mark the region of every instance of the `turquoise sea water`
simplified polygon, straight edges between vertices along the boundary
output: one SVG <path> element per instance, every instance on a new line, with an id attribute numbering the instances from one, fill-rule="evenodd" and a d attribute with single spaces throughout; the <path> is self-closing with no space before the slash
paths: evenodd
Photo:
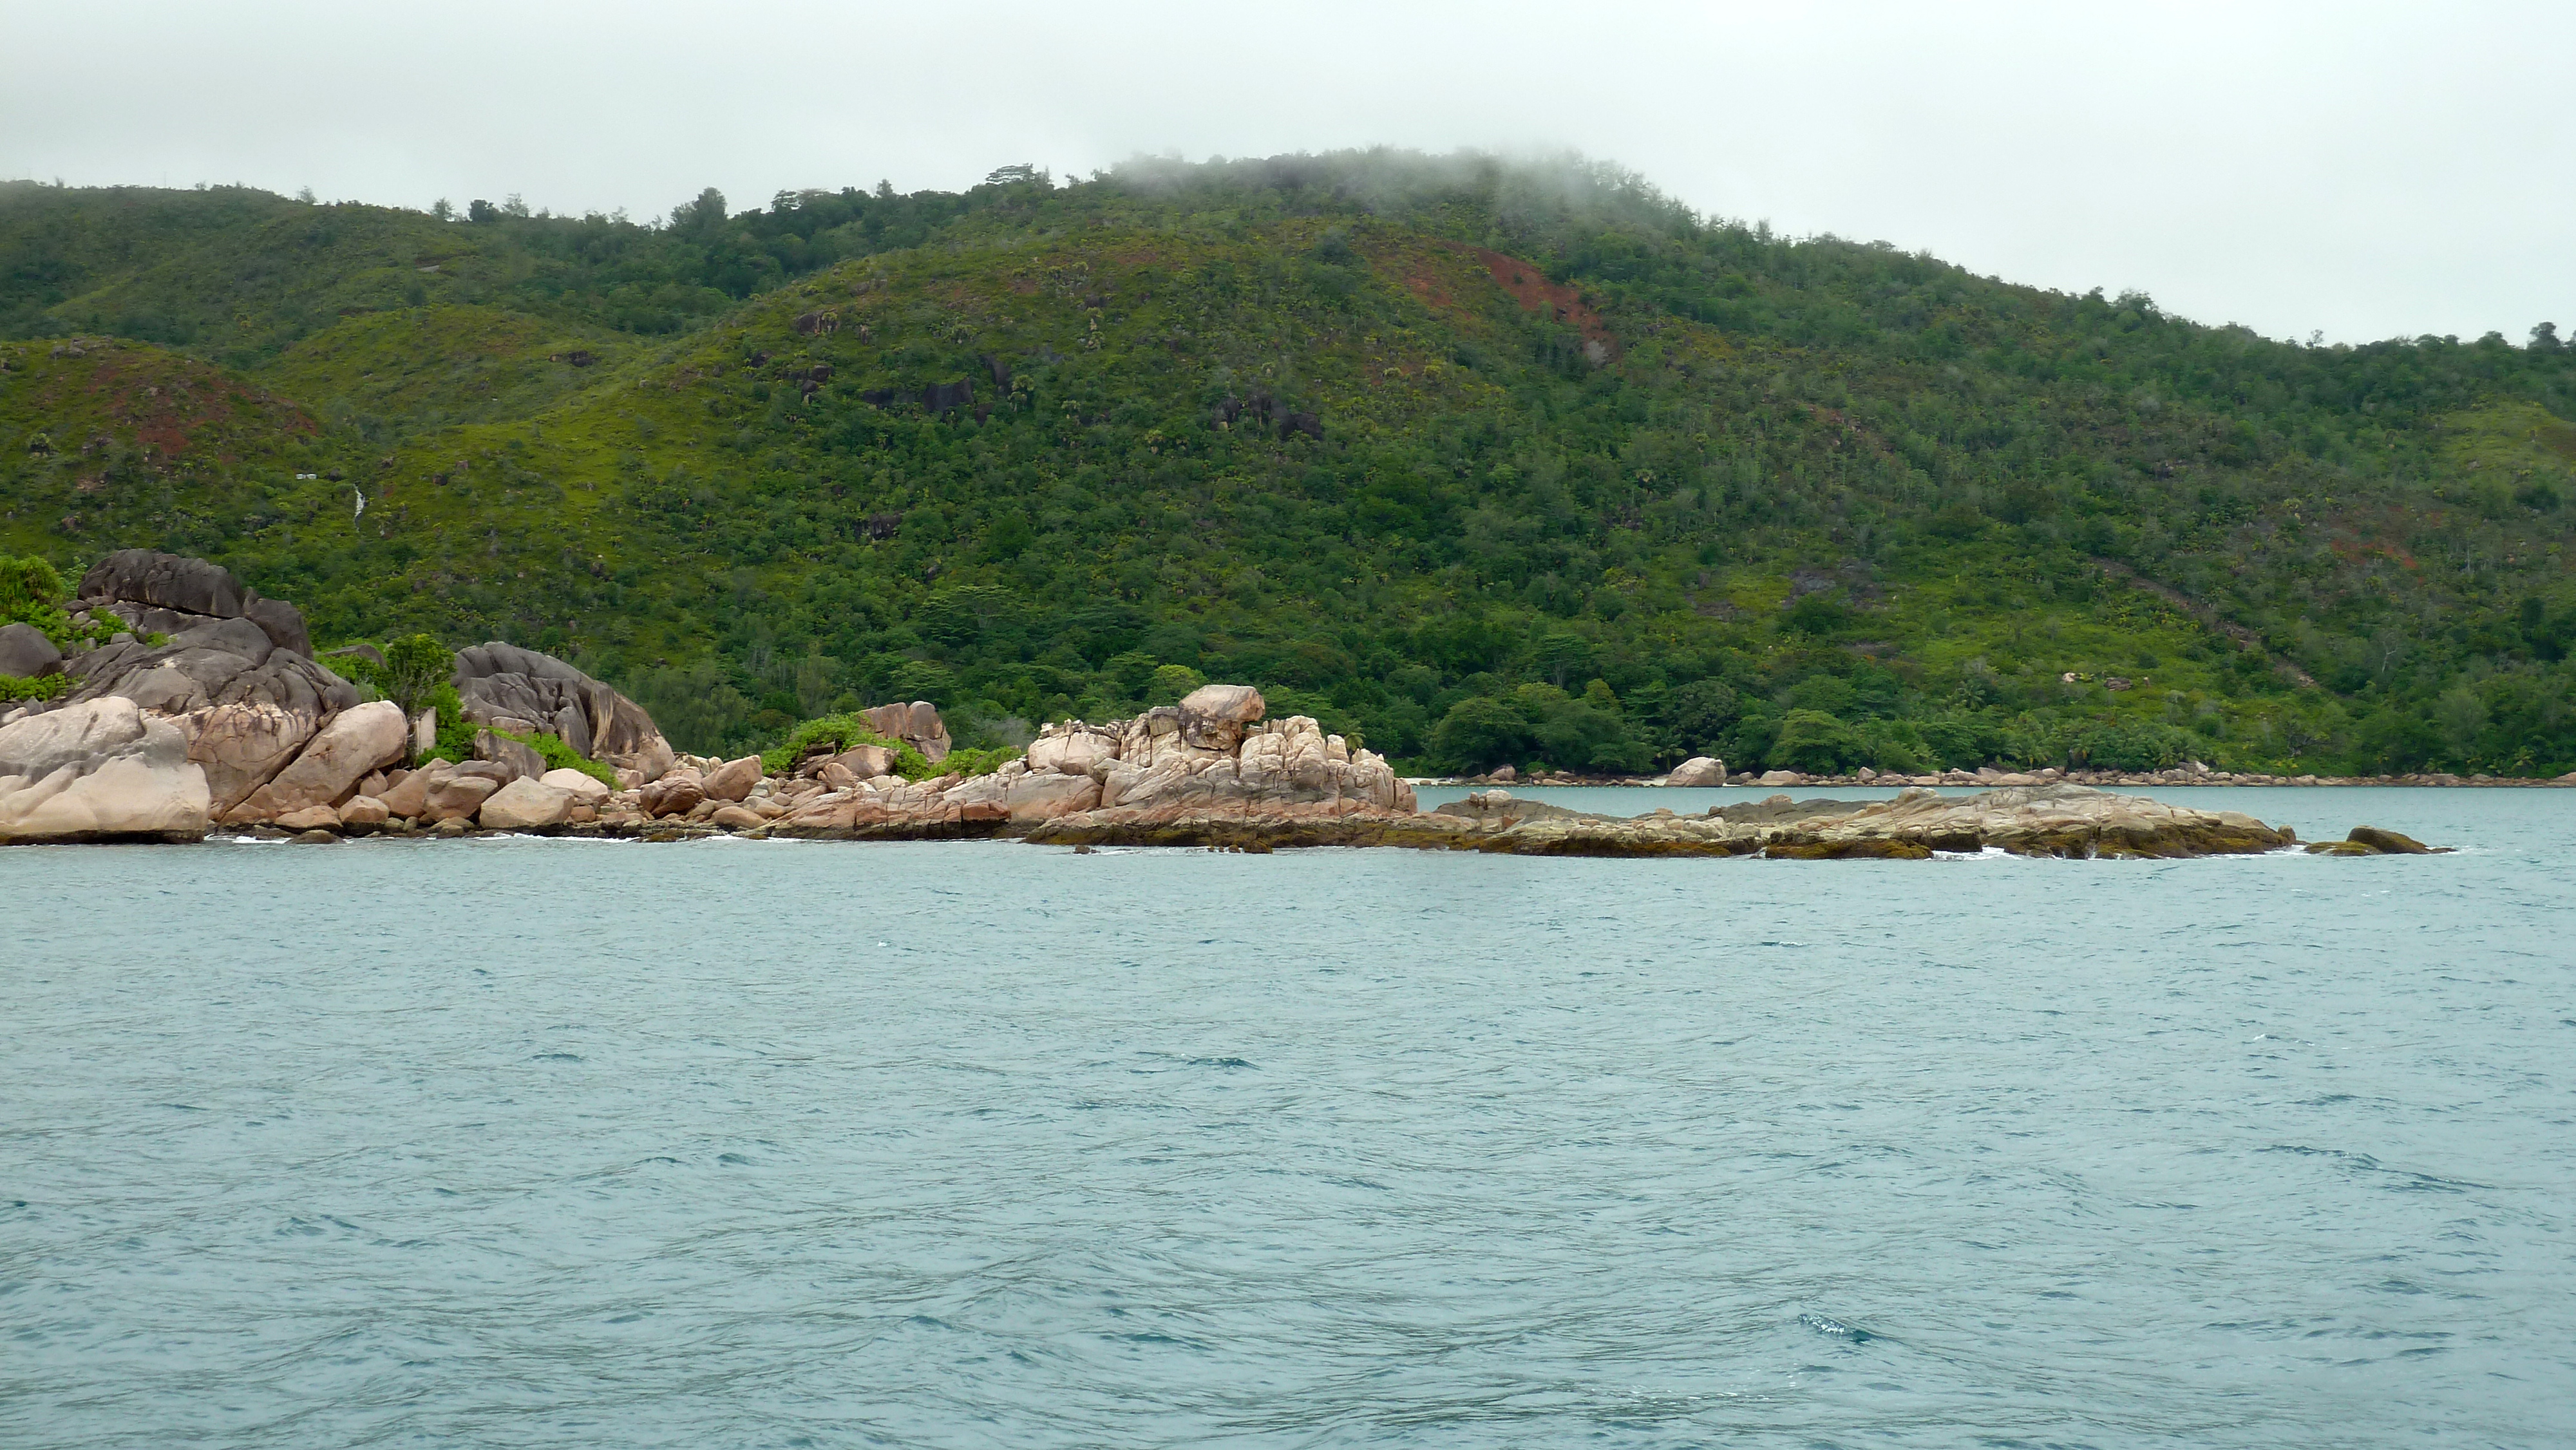
<path id="1" fill-rule="evenodd" d="M 2576 1434 L 2576 791 L 2170 791 L 2330 836 L 2366 821 L 2465 849 L 2436 859 L 2065 862 L 1582 861 L 1395 852 L 1070 852 L 1009 844 L 390 842 L 0 851 L 0 1445 L 71 1446 L 2549 1445 Z M 1770 792 L 1542 792 L 1623 812 Z"/>

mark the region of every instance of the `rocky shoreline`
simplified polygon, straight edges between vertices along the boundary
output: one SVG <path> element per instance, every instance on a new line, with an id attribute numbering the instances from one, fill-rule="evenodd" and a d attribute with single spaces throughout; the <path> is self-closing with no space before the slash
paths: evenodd
<path id="1" fill-rule="evenodd" d="M 1686 816 L 1663 810 L 1632 818 L 1575 812 L 1493 790 L 1422 813 L 1293 801 L 1270 808 L 1139 806 L 1016 819 L 1005 802 L 957 799 L 933 780 L 929 790 L 865 805 L 819 797 L 796 809 L 767 794 L 661 817 L 620 804 L 559 820 L 532 822 L 489 810 L 434 819 L 351 817 L 335 827 L 230 827 L 236 837 L 319 843 L 369 836 L 445 839 L 518 835 L 666 843 L 724 837 L 754 840 L 845 841 L 1009 840 L 1087 850 L 1110 847 L 1191 848 L 1266 854 L 1282 849 L 1375 847 L 1554 856 L 1916 860 L 1990 852 L 2063 859 L 2170 859 L 2266 853 L 2302 847 L 2295 832 L 2234 811 L 2204 811 L 2077 786 L 2012 787 L 1969 797 L 1944 797 L 1917 788 L 1878 802 L 1774 797 Z M 2401 835 L 2363 825 L 2341 841 L 2304 844 L 2310 854 L 2349 856 L 2441 853 Z"/>
<path id="2" fill-rule="evenodd" d="M 2481 788 L 2576 787 L 2576 771 L 2553 778 L 2427 773 L 2367 776 L 2287 776 L 2219 771 L 2198 762 L 2152 772 L 2134 772 L 2045 769 L 2029 772 L 2005 772 L 1992 767 L 1918 774 L 1882 773 L 1866 768 L 1854 774 L 1815 774 L 1786 770 L 1726 772 L 1722 762 L 1701 757 L 1661 776 L 1587 776 L 1564 772 L 1541 772 L 1523 776 L 1508 767 L 1490 774 L 1449 778 L 1409 778 L 1414 786 L 1573 786 L 1603 788 L 1705 787 L 1761 788 L 1972 787 L 1987 789 L 2064 783 L 2096 787 L 2327 787 L 2382 786 Z"/>
<path id="3" fill-rule="evenodd" d="M 1206 684 L 1177 704 L 1103 724 L 1057 721 L 998 769 L 914 777 L 950 758 L 949 733 L 927 701 L 867 711 L 868 740 L 839 736 L 788 761 L 679 755 L 635 702 L 556 658 L 495 641 L 453 655 L 450 705 L 472 729 L 470 753 L 436 718 L 366 694 L 314 656 L 295 607 L 260 597 L 208 562 L 129 549 L 104 559 L 81 580 L 75 621 L 91 631 L 122 625 L 106 643 L 59 664 L 72 689 L 0 714 L 0 842 L 196 841 L 223 832 L 301 840 L 508 833 L 670 841 L 717 835 L 816 840 L 1014 839 L 1065 846 L 1394 847 L 1546 855 L 1921 859 L 1961 851 L 2080 858 L 2167 858 L 2278 851 L 2298 844 L 2294 833 L 2233 811 L 2207 811 L 2093 788 L 2097 776 L 1951 772 L 1939 777 L 1761 775 L 1749 784 L 1904 785 L 1892 800 L 1764 800 L 1628 818 L 1579 812 L 1490 789 L 1426 813 L 1386 760 L 1298 715 L 1273 721 L 1251 686 Z M 2331 851 L 2381 855 L 2425 848 L 2365 827 Z M 1719 761 L 1695 758 L 1664 779 L 1671 784 L 1736 783 Z M 2139 784 L 2258 783 L 2196 769 L 2136 779 Z M 1936 795 L 1933 783 L 1985 786 L 1966 798 Z"/>

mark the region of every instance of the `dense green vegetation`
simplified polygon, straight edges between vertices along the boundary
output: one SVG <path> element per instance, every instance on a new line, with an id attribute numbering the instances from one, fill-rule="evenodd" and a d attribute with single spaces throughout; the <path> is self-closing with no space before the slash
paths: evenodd
<path id="1" fill-rule="evenodd" d="M 14 557 L 0 553 L 0 627 L 23 622 L 39 631 L 59 650 L 70 654 L 107 642 L 114 628 L 103 623 L 77 624 L 63 606 L 70 589 L 52 562 L 40 556 Z M 74 682 L 60 673 L 29 678 L 0 674 L 0 704 L 57 698 L 68 690 Z"/>
<path id="2" fill-rule="evenodd" d="M 932 698 L 966 747 L 1019 744 L 1032 721 L 1164 704 L 1203 678 L 1241 679 L 1410 765 L 1641 769 L 1705 750 L 1740 765 L 1925 767 L 1992 762 L 2553 773 L 2576 768 L 2576 596 L 2567 561 L 2576 466 L 2576 356 L 2554 334 L 2307 348 L 2164 316 L 2149 299 L 2016 288 L 1916 254 L 1700 219 L 1613 170 L 1362 155 L 1129 170 L 1069 187 L 1016 167 L 963 194 L 801 193 L 737 216 L 710 192 L 657 227 L 480 205 L 461 219 L 242 193 L 0 187 L 1 331 L 0 543 L 70 564 L 131 543 L 206 554 L 308 610 L 317 637 L 500 637 L 565 656 L 637 695 L 684 748 L 733 753 L 875 700 Z"/>

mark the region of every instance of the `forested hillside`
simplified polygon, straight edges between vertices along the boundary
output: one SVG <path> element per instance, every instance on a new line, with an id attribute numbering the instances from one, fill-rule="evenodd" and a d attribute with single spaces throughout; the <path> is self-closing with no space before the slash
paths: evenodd
<path id="1" fill-rule="evenodd" d="M 687 749 L 766 745 L 800 719 L 891 698 L 936 700 L 968 743 L 1010 742 L 1037 720 L 1165 702 L 1203 677 L 1242 680 L 1412 766 L 1640 770 L 1694 753 L 1807 769 L 2051 763 L 2549 775 L 2576 768 L 2576 592 L 2567 568 L 2576 454 L 2576 357 L 2554 333 L 2307 348 L 2165 316 L 2147 299 L 2034 291 L 1881 245 L 1788 237 L 1694 215 L 1613 169 L 1374 154 L 1131 169 L 1073 185 L 1016 167 L 965 193 L 803 192 L 736 214 L 711 191 L 653 225 L 476 202 L 452 216 L 225 191 L 0 189 L 1 549 L 71 565 L 130 544 L 203 554 L 307 609 L 318 641 L 427 629 L 456 642 L 498 637 L 560 654 L 637 695 Z"/>

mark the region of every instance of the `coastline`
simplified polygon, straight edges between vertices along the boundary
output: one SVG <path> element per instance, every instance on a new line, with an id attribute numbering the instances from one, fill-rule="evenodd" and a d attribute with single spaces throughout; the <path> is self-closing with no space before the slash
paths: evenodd
<path id="1" fill-rule="evenodd" d="M 132 549 L 106 557 L 82 579 L 69 620 L 95 647 L 54 664 L 70 687 L 0 714 L 0 840 L 22 842 L 195 841 L 221 830 L 313 843 L 379 835 L 449 837 L 507 833 L 672 841 L 717 835 L 854 841 L 1013 838 L 1044 845 L 1209 847 L 1250 852 L 1336 845 L 1550 855 L 1912 859 L 1985 850 L 2064 858 L 2172 858 L 2269 852 L 2301 845 L 2296 832 L 2229 809 L 2206 810 L 2102 787 L 2545 784 L 2442 775 L 2382 778 L 2244 775 L 2193 763 L 2157 772 L 1954 770 L 1933 774 L 1730 772 L 1714 757 L 1694 757 L 1661 778 L 1496 770 L 1458 783 L 1485 788 L 1429 809 L 1386 759 L 1302 714 L 1276 718 L 1252 685 L 1203 682 L 1174 704 L 1099 723 L 1057 719 L 1016 751 L 960 750 L 929 700 L 810 721 L 767 751 L 728 759 L 677 753 L 642 707 L 567 662 L 497 640 L 451 652 L 425 636 L 314 653 L 300 613 L 205 561 Z M 1700 788 L 1731 784 L 1775 791 L 1768 798 L 1620 816 L 1515 796 L 1506 787 L 1613 785 Z M 2315 850 L 2343 854 L 2420 854 L 2423 844 L 2366 826 Z M 1792 798 L 1789 790 L 1895 790 L 1875 799 Z"/>
<path id="2" fill-rule="evenodd" d="M 2153 772 L 2061 771 L 2053 768 L 2033 772 L 1953 771 L 1915 775 L 1870 773 L 1834 775 L 1779 771 L 1738 773 L 1704 783 L 1706 788 L 1748 789 L 1861 788 L 1985 788 L 2060 783 L 2094 787 L 2243 787 L 2288 788 L 2357 787 L 2486 788 L 2576 788 L 2576 772 L 2556 777 L 2460 776 L 2446 773 L 2364 776 L 2288 776 L 2182 769 Z M 1676 784 L 1661 776 L 1578 776 L 1558 771 L 1523 776 L 1514 774 L 1404 778 L 1406 785 L 1419 788 L 1544 787 L 1621 788 L 1671 788 Z"/>

